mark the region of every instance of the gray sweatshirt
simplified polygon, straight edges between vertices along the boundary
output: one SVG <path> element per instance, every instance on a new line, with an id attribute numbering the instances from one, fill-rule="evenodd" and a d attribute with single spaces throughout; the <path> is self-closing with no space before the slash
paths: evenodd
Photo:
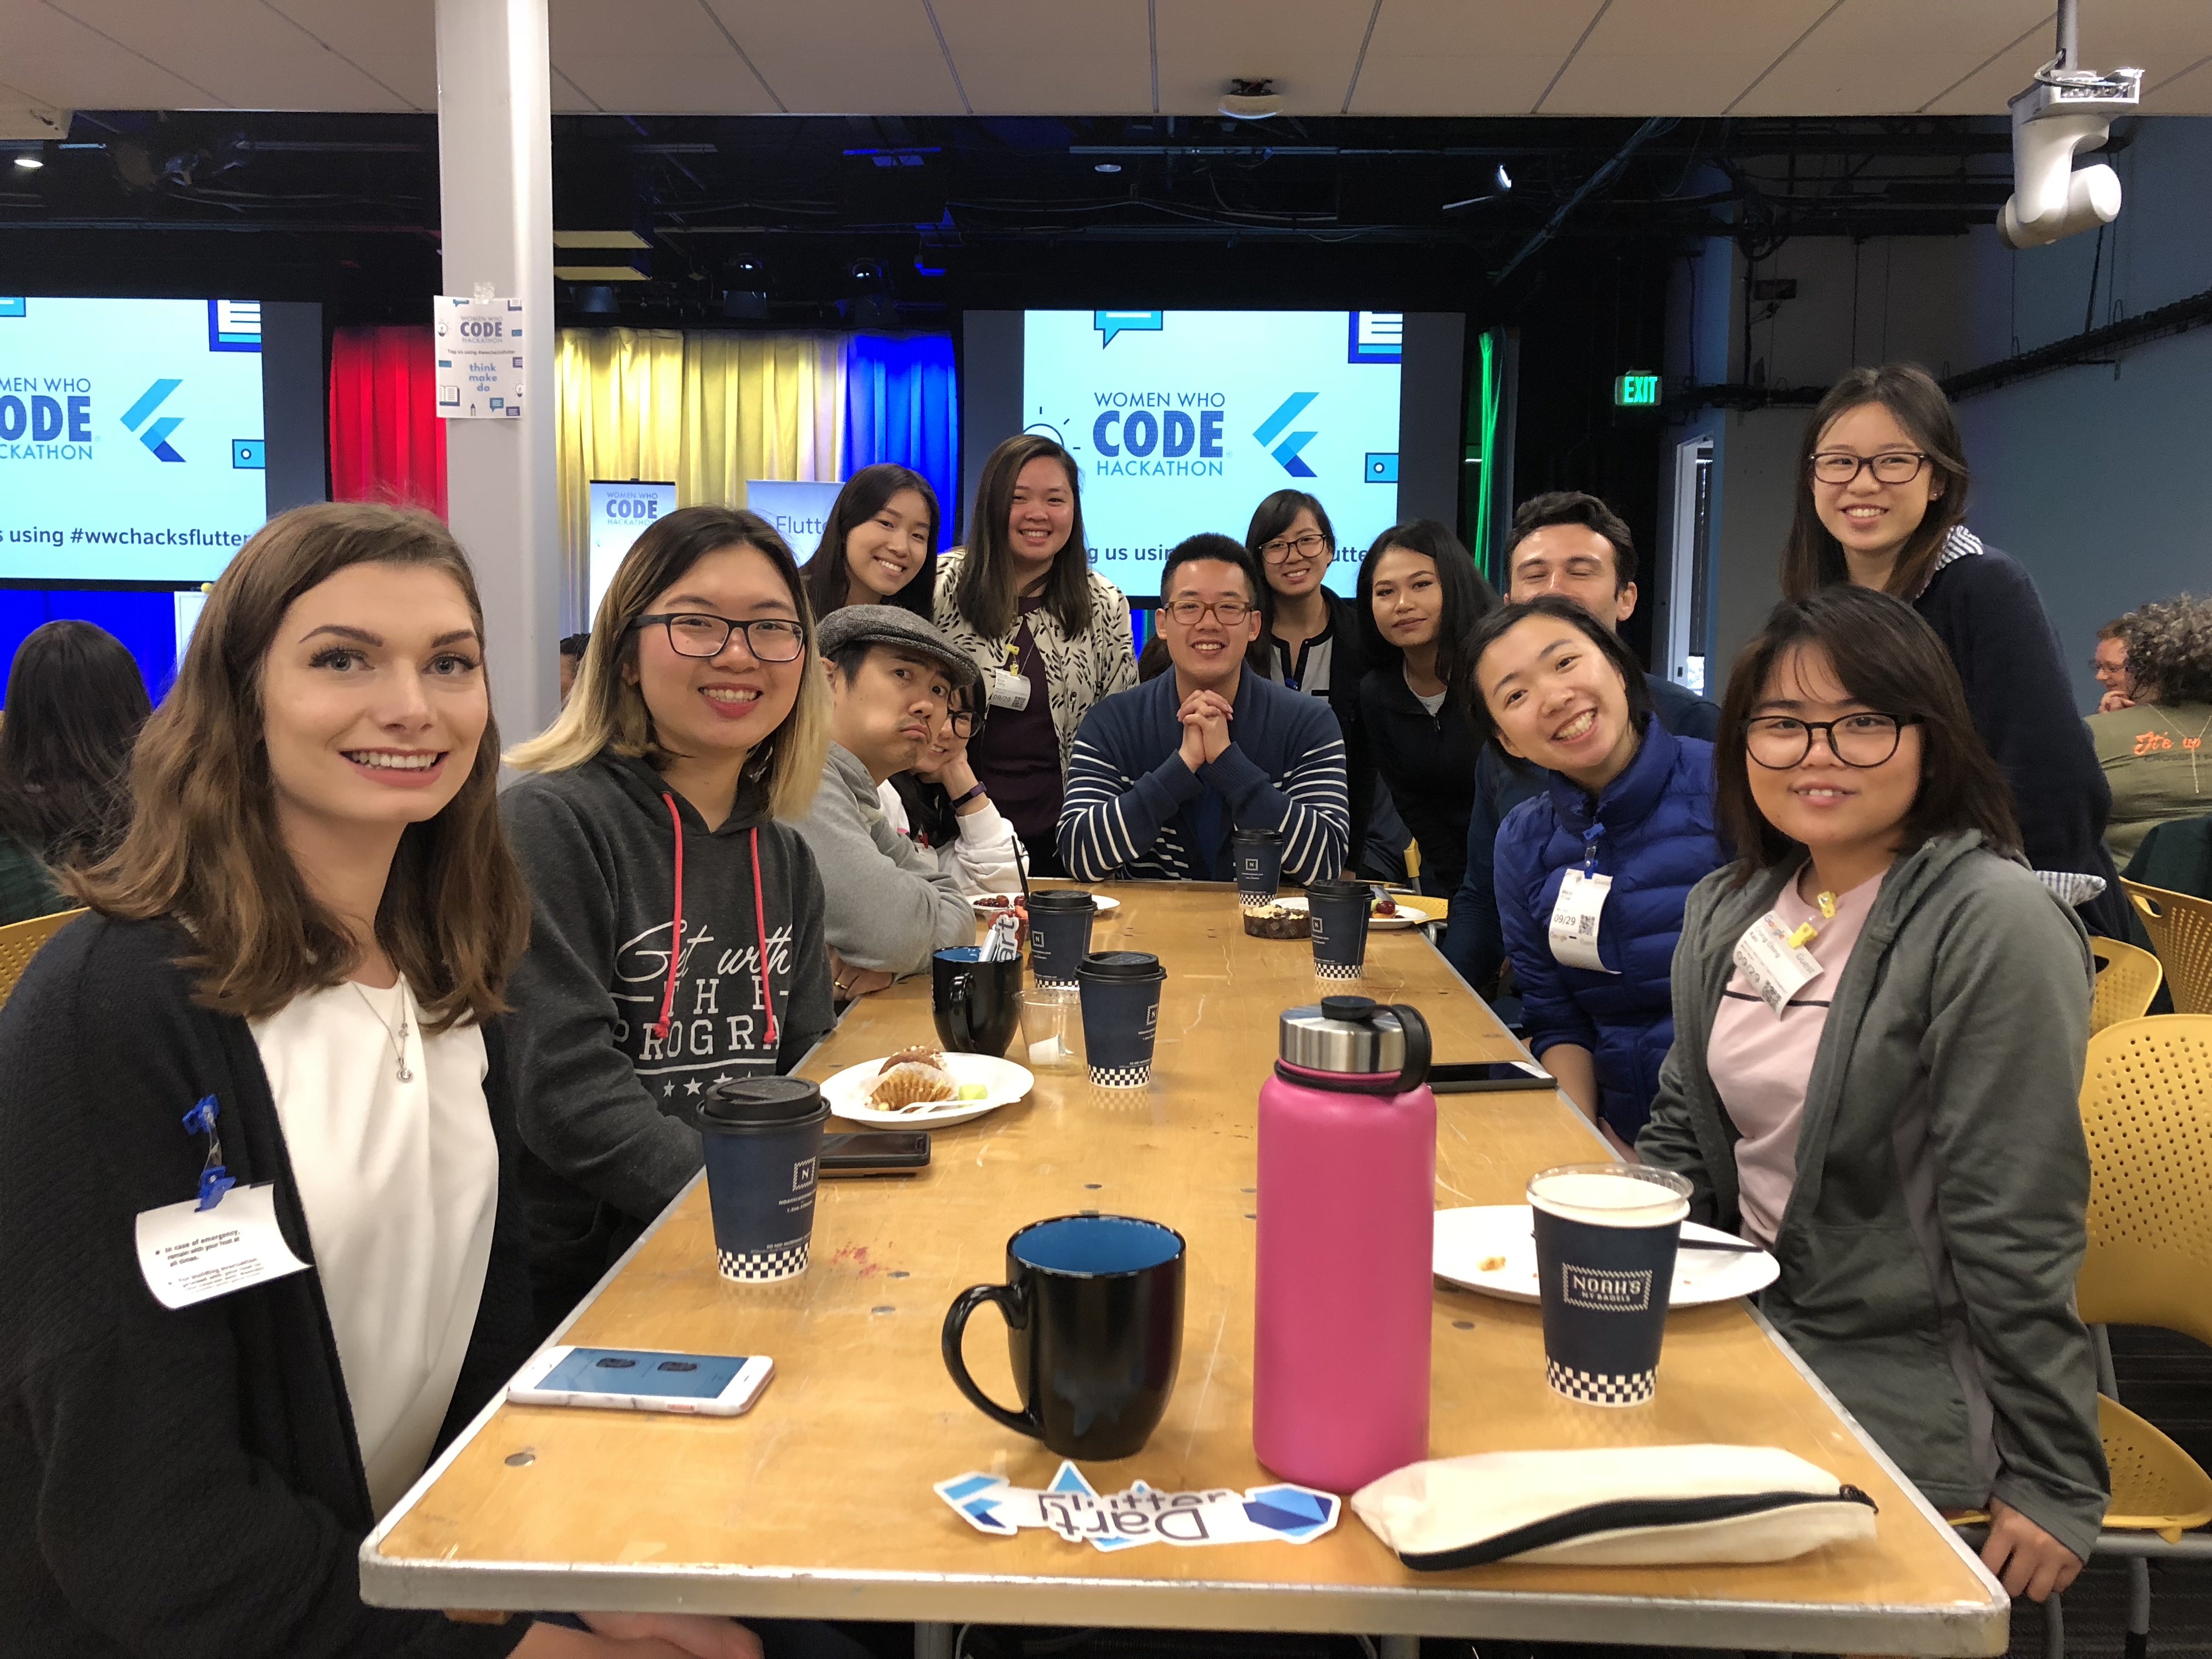
<path id="1" fill-rule="evenodd" d="M 2085 1559 L 2098 1533 L 2110 1487 L 2098 1427 L 2093 1348 L 2073 1300 L 2085 1249 L 2089 1164 L 2079 1112 L 2093 975 L 2081 923 L 2020 863 L 1994 854 L 1967 832 L 1932 838 L 1893 865 L 1838 982 L 1806 1090 L 1794 1185 L 1775 1243 L 1782 1273 L 1761 1304 L 1778 1329 L 1934 1504 L 1971 1509 L 2001 1498 Z M 1693 1219 L 1738 1229 L 1737 1133 L 1709 1073 L 1705 1054 L 1736 942 L 1802 865 L 1801 854 L 1737 886 L 1731 865 L 1692 890 L 1671 976 L 1675 1036 L 1638 1154 L 1692 1179 Z"/>
<path id="2" fill-rule="evenodd" d="M 531 945 L 510 981 L 514 1077 L 540 1328 L 571 1306 L 702 1166 L 701 1138 L 685 1115 L 717 1079 L 787 1072 L 831 1026 L 830 976 L 821 927 L 823 885 L 807 848 L 749 791 L 714 832 L 647 763 L 605 751 L 578 769 L 525 776 L 501 795 L 502 815 L 533 894 Z M 678 900 L 672 803 L 683 824 L 682 928 L 671 1004 L 670 942 Z M 756 877 L 766 915 L 755 911 Z"/>
<path id="3" fill-rule="evenodd" d="M 975 914 L 949 874 L 890 825 L 878 803 L 876 783 L 865 766 L 848 749 L 832 743 L 812 809 L 793 825 L 813 855 L 826 896 L 825 935 L 847 963 L 902 976 L 927 969 L 934 951 L 975 942 Z"/>

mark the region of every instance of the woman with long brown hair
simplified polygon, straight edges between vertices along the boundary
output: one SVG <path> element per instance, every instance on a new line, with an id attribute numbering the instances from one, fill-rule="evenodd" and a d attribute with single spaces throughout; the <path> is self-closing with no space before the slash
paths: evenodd
<path id="1" fill-rule="evenodd" d="M 2027 572 L 2009 556 L 1984 543 L 1965 526 L 1969 474 L 1961 437 L 1948 397 L 1925 369 L 1907 362 L 1852 369 L 1828 390 L 1805 427 L 1798 459 L 1796 515 L 1782 562 L 1782 590 L 1793 599 L 1844 581 L 1888 593 L 1910 604 L 1936 632 L 1959 674 L 1973 724 L 2011 788 L 2026 856 L 2054 890 L 2079 905 L 2093 932 L 2126 938 L 2129 925 L 2104 837 L 2112 798 L 2075 707 L 2056 635 Z"/>
<path id="2" fill-rule="evenodd" d="M 816 551 L 800 570 L 814 616 L 818 619 L 848 605 L 890 604 L 929 619 L 934 608 L 939 508 L 935 491 L 921 474 L 898 464 L 879 463 L 862 468 L 843 484 L 829 514 Z"/>
<path id="3" fill-rule="evenodd" d="M 0 1569 L 7 1653 L 267 1656 L 676 1656 L 666 1640 L 631 1645 L 543 1623 L 488 1626 L 363 1605 L 355 1559 L 366 1533 L 530 1352 L 529 1291 L 510 1079 L 498 1021 L 529 913 L 495 805 L 500 754 L 483 674 L 482 608 L 465 560 L 441 525 L 425 516 L 356 505 L 303 507 L 275 519 L 243 547 L 210 594 L 173 691 L 143 732 L 134 763 L 135 819 L 115 854 L 64 880 L 94 914 L 65 927 L 25 971 L 0 1027 Z M 605 1620 L 623 1635 L 677 1637 L 690 1652 L 751 1653 L 751 1636 L 725 1621 Z M 173 1265 L 197 1248 L 231 1250 L 227 1279 Z"/>
<path id="4" fill-rule="evenodd" d="M 1743 1233 L 1781 1263 L 1763 1311 L 1933 1503 L 1991 1516 L 1982 1559 L 2010 1593 L 2041 1601 L 2074 1579 L 2098 1534 L 2108 1493 L 2090 1338 L 2072 1305 L 2085 1245 L 2089 1166 L 2078 1109 L 2094 974 L 2081 922 L 2022 863 L 2007 788 L 1976 732 L 1956 674 L 1936 632 L 1897 599 L 1844 584 L 1779 605 L 1737 659 L 1729 681 L 1716 756 L 1716 812 L 1735 858 L 1692 890 L 1671 968 L 1674 1038 L 1638 1155 L 1692 1182 L 1692 1218 Z"/>
<path id="5" fill-rule="evenodd" d="M 540 1329 L 562 1316 L 702 1166 L 701 1137 L 682 1112 L 717 1078 L 787 1072 L 832 1024 L 832 965 L 823 932 L 823 888 L 812 854 L 790 825 L 811 803 L 828 750 L 830 695 L 814 650 L 812 620 L 790 550 L 765 520 L 748 511 L 696 505 L 662 517 L 637 538 L 603 597 L 574 690 L 555 724 L 509 756 L 524 776 L 501 802 L 532 896 L 531 943 L 514 975 L 520 1102 Z"/>
<path id="6" fill-rule="evenodd" d="M 982 669 L 990 716 L 969 757 L 974 770 L 1020 838 L 1032 873 L 1064 873 L 1055 849 L 1058 820 L 1075 732 L 1097 702 L 1138 683 L 1127 600 L 1119 589 L 1091 569 L 1083 532 L 1078 472 L 1073 456 L 1052 439 L 1026 433 L 1000 444 L 982 469 L 966 545 L 939 560 L 935 621 Z"/>

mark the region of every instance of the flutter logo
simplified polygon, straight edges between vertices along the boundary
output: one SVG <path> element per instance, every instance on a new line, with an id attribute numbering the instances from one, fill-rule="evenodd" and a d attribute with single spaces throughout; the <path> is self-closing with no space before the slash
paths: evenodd
<path id="1" fill-rule="evenodd" d="M 1288 397 L 1253 434 L 1262 447 L 1269 447 L 1273 458 L 1293 477 L 1310 478 L 1317 476 L 1303 459 L 1300 453 L 1318 434 L 1316 430 L 1297 430 L 1282 434 L 1317 398 L 1317 392 L 1298 392 Z M 1275 443 L 1279 434 L 1283 438 L 1279 444 Z"/>
<path id="2" fill-rule="evenodd" d="M 122 417 L 122 425 L 139 435 L 139 440 L 161 462 L 180 463 L 185 459 L 167 442 L 168 436 L 182 423 L 182 417 L 165 416 L 154 420 L 140 432 L 141 424 L 182 384 L 180 379 L 167 378 L 155 380 Z"/>

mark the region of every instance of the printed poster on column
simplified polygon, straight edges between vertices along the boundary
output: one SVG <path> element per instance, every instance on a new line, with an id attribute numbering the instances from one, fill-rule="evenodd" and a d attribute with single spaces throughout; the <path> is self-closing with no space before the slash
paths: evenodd
<path id="1" fill-rule="evenodd" d="M 520 300 L 440 295 L 434 301 L 435 383 L 438 415 L 443 419 L 520 417 L 524 397 L 522 342 L 524 307 Z"/>

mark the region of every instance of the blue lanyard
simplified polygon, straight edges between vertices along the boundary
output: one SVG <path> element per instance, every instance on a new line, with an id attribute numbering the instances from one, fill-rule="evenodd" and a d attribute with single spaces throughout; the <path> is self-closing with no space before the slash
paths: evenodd
<path id="1" fill-rule="evenodd" d="M 1595 872 L 1600 840 L 1606 834 L 1603 823 L 1593 822 L 1583 833 L 1583 873 L 1586 879 Z"/>
<path id="2" fill-rule="evenodd" d="M 216 1097 L 211 1094 L 202 1098 L 182 1118 L 183 1127 L 190 1133 L 204 1133 L 207 1138 L 206 1158 L 198 1181 L 197 1209 L 205 1212 L 219 1204 L 224 1194 L 237 1183 L 227 1173 L 216 1127 L 218 1109 Z"/>

